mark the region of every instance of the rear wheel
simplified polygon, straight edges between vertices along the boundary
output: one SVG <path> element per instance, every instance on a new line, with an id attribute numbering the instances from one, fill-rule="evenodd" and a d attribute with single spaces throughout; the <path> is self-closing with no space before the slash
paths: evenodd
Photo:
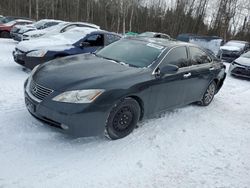
<path id="1" fill-rule="evenodd" d="M 198 104 L 202 106 L 208 106 L 212 101 L 216 92 L 216 88 L 217 86 L 215 82 L 213 80 L 212 84 L 211 82 L 204 94 L 202 99 Z"/>
<path id="2" fill-rule="evenodd" d="M 131 98 L 125 98 L 115 105 L 111 111 L 108 117 L 106 125 L 105 136 L 113 140 L 124 138 L 132 132 L 136 126 L 140 116 L 140 107 L 137 101 Z"/>
<path id="3" fill-rule="evenodd" d="M 10 38 L 10 33 L 6 31 L 2 31 L 4 32 L 1 32 L 1 38 Z"/>

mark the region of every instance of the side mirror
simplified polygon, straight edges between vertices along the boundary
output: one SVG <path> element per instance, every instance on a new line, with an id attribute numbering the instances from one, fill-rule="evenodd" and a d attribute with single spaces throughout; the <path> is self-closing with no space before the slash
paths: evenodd
<path id="1" fill-rule="evenodd" d="M 175 65 L 174 65 L 169 64 L 165 66 L 160 69 L 161 75 L 170 74 L 176 73 L 179 69 L 179 67 Z"/>
<path id="2" fill-rule="evenodd" d="M 173 65 L 169 64 L 161 68 L 158 67 L 155 72 L 154 75 L 158 78 L 163 76 L 167 74 L 172 74 L 176 73 L 179 69 L 179 67 L 175 65 Z"/>
<path id="3" fill-rule="evenodd" d="M 88 42 L 82 42 L 78 45 L 83 48 L 84 47 L 89 47 L 90 45 L 90 43 Z"/>

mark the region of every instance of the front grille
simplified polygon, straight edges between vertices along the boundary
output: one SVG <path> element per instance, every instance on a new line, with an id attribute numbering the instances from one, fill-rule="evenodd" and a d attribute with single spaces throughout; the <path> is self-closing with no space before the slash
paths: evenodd
<path id="1" fill-rule="evenodd" d="M 21 55 L 25 54 L 25 52 L 20 50 L 17 48 L 15 49 L 16 53 L 16 54 Z"/>
<path id="2" fill-rule="evenodd" d="M 53 91 L 53 90 L 42 86 L 36 83 L 32 80 L 30 84 L 30 93 L 35 97 L 40 100 L 44 100 L 44 98 L 50 95 Z"/>
<path id="3" fill-rule="evenodd" d="M 250 76 L 250 66 L 249 68 L 245 67 L 247 68 L 239 67 L 237 67 L 233 69 L 232 72 L 232 73 L 239 74 L 247 76 Z"/>

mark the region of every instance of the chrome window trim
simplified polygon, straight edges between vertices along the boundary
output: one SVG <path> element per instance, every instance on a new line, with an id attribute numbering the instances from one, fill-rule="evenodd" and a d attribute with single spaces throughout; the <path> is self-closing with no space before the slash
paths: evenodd
<path id="1" fill-rule="evenodd" d="M 155 75 L 156 73 L 156 71 L 162 63 L 163 61 L 170 52 L 175 49 L 180 47 L 184 47 L 187 48 L 187 46 L 176 46 L 174 47 L 173 47 L 170 49 L 169 50 L 158 64 L 155 68 L 152 73 L 152 75 Z M 183 68 L 179 68 L 179 70 L 183 70 L 184 68 L 188 68 L 186 67 L 181 67 Z M 187 55 L 188 56 L 188 52 Z M 188 59 L 188 57 L 186 58 Z"/>

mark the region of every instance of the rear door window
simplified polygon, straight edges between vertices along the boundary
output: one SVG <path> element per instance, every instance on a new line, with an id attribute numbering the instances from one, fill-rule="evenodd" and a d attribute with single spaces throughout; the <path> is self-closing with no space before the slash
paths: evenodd
<path id="1" fill-rule="evenodd" d="M 207 54 L 207 53 L 200 49 L 196 47 L 189 47 L 190 51 L 191 64 L 193 65 L 197 65 L 202 64 L 211 63 L 212 61 L 212 60 Z"/>
<path id="2" fill-rule="evenodd" d="M 88 45 L 91 47 L 97 46 L 96 47 L 100 46 L 104 46 L 104 35 L 102 34 L 95 34 L 90 36 L 84 41 L 90 44 Z"/>

